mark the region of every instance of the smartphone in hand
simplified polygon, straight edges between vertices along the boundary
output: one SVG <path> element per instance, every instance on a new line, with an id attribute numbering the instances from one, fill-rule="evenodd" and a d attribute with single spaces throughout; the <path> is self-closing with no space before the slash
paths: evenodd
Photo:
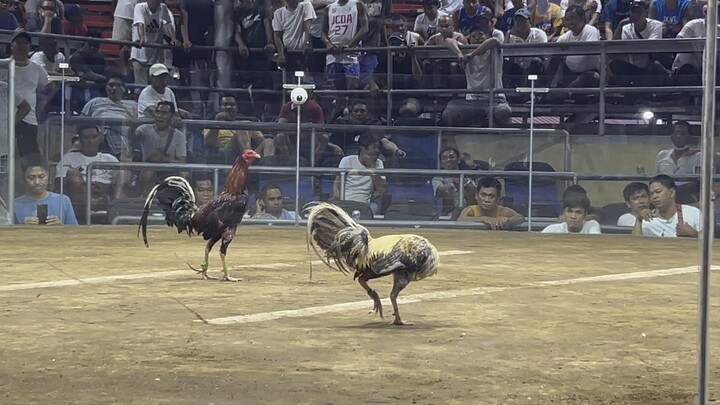
<path id="1" fill-rule="evenodd" d="M 48 205 L 46 204 L 38 204 L 37 207 L 37 211 L 38 223 L 43 225 L 47 224 L 48 210 Z"/>

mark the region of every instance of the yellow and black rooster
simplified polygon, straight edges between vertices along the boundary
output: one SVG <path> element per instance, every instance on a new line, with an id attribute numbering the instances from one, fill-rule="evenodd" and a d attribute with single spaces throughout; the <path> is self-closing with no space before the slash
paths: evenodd
<path id="1" fill-rule="evenodd" d="M 346 274 L 354 271 L 354 277 L 374 301 L 374 311 L 382 316 L 382 304 L 378 293 L 369 287 L 368 281 L 377 278 L 393 274 L 393 285 L 390 297 L 394 312 L 394 325 L 405 325 L 400 316 L 397 303 L 398 294 L 412 281 L 418 281 L 437 273 L 439 264 L 439 256 L 435 247 L 424 237 L 411 234 L 382 236 L 376 239 L 372 238 L 366 228 L 356 223 L 343 209 L 328 203 L 320 203 L 308 208 L 307 235 L 309 242 L 315 252 L 327 266 Z"/>

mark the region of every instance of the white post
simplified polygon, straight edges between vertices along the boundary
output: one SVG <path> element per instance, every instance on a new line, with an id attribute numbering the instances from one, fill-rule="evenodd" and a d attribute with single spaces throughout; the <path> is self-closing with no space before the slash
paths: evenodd
<path id="1" fill-rule="evenodd" d="M 546 93 L 550 90 L 547 88 L 535 88 L 535 82 L 539 77 L 536 75 L 528 75 L 528 80 L 530 81 L 531 87 L 530 88 L 520 87 L 515 90 L 519 93 L 530 93 L 530 121 L 528 165 L 528 231 L 531 231 L 532 221 L 532 194 L 533 174 L 534 130 L 534 112 L 535 92 Z"/>

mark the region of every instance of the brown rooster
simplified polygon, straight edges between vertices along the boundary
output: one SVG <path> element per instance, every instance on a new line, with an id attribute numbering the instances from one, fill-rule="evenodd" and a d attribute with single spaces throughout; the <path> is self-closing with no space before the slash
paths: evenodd
<path id="1" fill-rule="evenodd" d="M 394 235 L 372 238 L 367 229 L 357 223 L 340 208 L 328 203 L 319 203 L 311 208 L 307 220 L 307 238 L 314 251 L 327 266 L 347 274 L 354 271 L 354 277 L 374 301 L 374 311 L 383 317 L 382 304 L 378 293 L 369 287 L 367 281 L 393 274 L 393 284 L 390 299 L 394 312 L 394 325 L 405 325 L 400 316 L 397 301 L 398 294 L 412 281 L 418 281 L 437 273 L 439 264 L 439 256 L 435 247 L 424 237 L 412 234 Z"/>
<path id="2" fill-rule="evenodd" d="M 201 207 L 195 206 L 195 197 L 191 186 L 184 178 L 175 176 L 168 177 L 153 188 L 147 197 L 138 230 L 138 237 L 142 230 L 144 243 L 148 248 L 147 229 L 147 220 L 152 201 L 156 199 L 159 206 L 163 209 L 168 226 L 177 228 L 179 234 L 184 231 L 190 236 L 194 233 L 200 234 L 208 241 L 205 250 L 204 260 L 201 264 L 201 271 L 189 266 L 201 275 L 203 279 L 215 279 L 207 275 L 209 254 L 214 245 L 221 240 L 220 255 L 223 268 L 223 281 L 238 281 L 229 277 L 225 258 L 228 246 L 233 240 L 238 225 L 241 221 L 245 213 L 248 198 L 246 184 L 248 176 L 248 167 L 261 156 L 250 149 L 237 157 L 229 173 L 223 191 Z"/>

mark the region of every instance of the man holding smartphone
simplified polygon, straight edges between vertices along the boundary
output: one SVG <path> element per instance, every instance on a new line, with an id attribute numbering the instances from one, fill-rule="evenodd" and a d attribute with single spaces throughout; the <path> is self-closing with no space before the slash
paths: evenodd
<path id="1" fill-rule="evenodd" d="M 30 225 L 79 225 L 69 198 L 67 196 L 47 191 L 49 176 L 47 164 L 41 156 L 33 154 L 25 157 L 21 163 L 25 185 L 25 194 L 14 200 L 14 223 Z"/>

